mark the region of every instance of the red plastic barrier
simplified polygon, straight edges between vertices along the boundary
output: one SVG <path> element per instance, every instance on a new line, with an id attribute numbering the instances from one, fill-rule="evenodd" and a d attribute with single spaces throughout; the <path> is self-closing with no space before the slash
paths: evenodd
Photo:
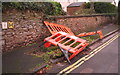
<path id="1" fill-rule="evenodd" d="M 60 31 L 68 33 L 71 35 L 74 35 L 74 33 L 67 27 L 66 26 L 53 23 L 50 23 L 46 21 L 44 21 L 45 24 L 51 33 L 51 34 L 55 34 L 56 32 L 60 32 Z M 99 34 L 101 40 L 103 37 L 103 35 L 101 30 L 99 30 L 95 32 L 81 33 L 78 35 L 76 36 L 81 37 L 91 35 Z"/>
<path id="2" fill-rule="evenodd" d="M 94 32 L 82 33 L 81 33 L 78 35 L 76 36 L 80 37 L 92 35 L 99 34 L 100 39 L 104 38 L 103 37 L 102 31 L 101 30 Z"/>
<path id="3" fill-rule="evenodd" d="M 45 24 L 51 33 L 52 34 L 57 33 L 55 32 L 60 32 L 60 31 L 68 33 L 72 35 L 74 35 L 74 34 L 68 27 L 61 25 L 53 23 L 50 23 L 46 21 L 44 21 Z"/>
<path id="4" fill-rule="evenodd" d="M 49 47 L 50 45 L 51 44 L 56 46 L 60 45 L 59 46 L 65 50 L 66 50 L 71 53 L 74 53 L 68 58 L 71 59 L 84 49 L 88 44 L 89 43 L 85 40 L 75 36 L 69 34 L 64 32 L 58 32 L 56 33 L 51 36 L 44 39 L 44 41 L 48 41 L 47 42 L 45 45 L 44 43 L 45 47 Z"/>

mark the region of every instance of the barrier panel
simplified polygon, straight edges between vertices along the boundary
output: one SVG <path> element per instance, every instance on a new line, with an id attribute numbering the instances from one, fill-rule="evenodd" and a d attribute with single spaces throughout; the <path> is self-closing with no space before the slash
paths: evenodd
<path id="1" fill-rule="evenodd" d="M 68 33 L 72 35 L 74 35 L 74 34 L 68 27 L 61 25 L 53 23 L 50 23 L 46 21 L 44 21 L 45 24 L 51 33 L 52 34 L 57 33 L 55 32 L 60 32 L 60 31 Z"/>
<path id="2" fill-rule="evenodd" d="M 76 36 L 81 37 L 92 35 L 99 34 L 100 39 L 104 38 L 103 37 L 102 31 L 100 29 L 99 31 L 93 32 L 84 33 L 80 33 L 80 34 Z"/>
<path id="3" fill-rule="evenodd" d="M 52 34 L 57 33 L 55 32 L 60 32 L 60 31 L 68 33 L 72 35 L 74 35 L 74 33 L 69 29 L 71 28 L 66 27 L 66 26 L 53 23 L 50 23 L 46 21 L 44 21 L 45 24 L 51 33 Z M 77 35 L 76 36 L 80 37 L 92 35 L 99 34 L 101 40 L 103 37 L 103 35 L 101 30 L 97 30 L 99 31 L 85 33 L 81 33 Z"/>
<path id="4" fill-rule="evenodd" d="M 44 42 L 45 41 L 47 41 L 44 45 L 46 46 L 44 47 L 49 47 L 50 45 L 48 44 L 51 44 L 56 46 L 60 45 L 58 46 L 60 47 L 65 50 L 66 50 L 71 53 L 73 54 L 68 58 L 71 59 L 84 49 L 88 44 L 89 43 L 85 40 L 75 36 L 69 34 L 64 32 L 58 32 L 54 34 L 49 37 L 45 38 Z M 58 41 L 58 38 L 62 38 L 60 39 Z"/>

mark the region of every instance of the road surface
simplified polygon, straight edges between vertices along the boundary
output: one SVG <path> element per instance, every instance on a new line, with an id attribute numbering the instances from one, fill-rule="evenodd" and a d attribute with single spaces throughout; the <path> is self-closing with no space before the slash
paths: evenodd
<path id="1" fill-rule="evenodd" d="M 94 52 L 87 56 L 90 56 L 85 58 L 82 59 L 82 58 L 73 64 L 67 67 L 59 72 L 58 75 L 61 73 L 72 73 L 70 74 L 75 73 L 118 73 L 118 39 L 120 38 L 115 36 L 113 37 L 109 40 L 100 46 L 93 50 Z"/>
<path id="2" fill-rule="evenodd" d="M 71 72 L 72 73 L 118 73 L 118 38 L 115 40 L 110 44 L 94 56 L 79 67 Z"/>

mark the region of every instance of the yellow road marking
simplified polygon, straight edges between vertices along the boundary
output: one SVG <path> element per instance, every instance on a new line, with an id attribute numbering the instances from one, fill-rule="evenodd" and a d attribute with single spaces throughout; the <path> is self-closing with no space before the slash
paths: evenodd
<path id="1" fill-rule="evenodd" d="M 87 55 L 78 60 L 78 61 L 64 69 L 61 71 L 57 75 L 60 75 L 62 73 L 66 71 L 67 71 L 67 73 L 71 72 L 73 70 L 75 69 L 73 67 L 77 68 L 78 66 L 80 66 L 83 62 L 82 60 L 86 61 L 86 60 L 90 59 L 92 57 L 97 53 L 105 47 L 110 44 L 113 40 L 115 40 L 119 35 L 117 35 L 112 38 L 100 46 L 93 50 L 89 55 Z M 81 62 L 80 64 L 79 62 Z M 77 66 L 75 67 L 75 65 Z M 69 71 L 67 71 L 68 69 Z M 86 57 L 88 57 L 86 58 Z M 91 55 L 90 54 L 91 54 Z M 82 61 L 82 62 L 81 61 Z M 79 63 L 79 64 L 78 63 Z M 77 64 L 78 64 L 78 65 Z M 69 69 L 70 69 L 70 70 Z"/>
<path id="2" fill-rule="evenodd" d="M 105 45 L 97 51 L 96 50 L 95 54 L 90 55 L 89 57 L 85 59 L 86 60 L 79 63 L 79 64 L 71 68 L 69 71 L 65 72 L 66 73 L 62 75 L 65 75 L 69 73 L 81 65 L 86 61 L 92 57 L 104 48 L 111 43 L 117 38 L 118 38 L 116 35 L 116 37 L 111 40 L 112 41 L 107 42 L 107 44 Z"/>
<path id="3" fill-rule="evenodd" d="M 88 55 L 82 58 L 78 61 L 77 62 L 77 63 L 75 63 L 72 65 L 68 67 L 63 70 L 64 71 L 71 68 L 72 67 L 78 63 L 79 63 L 79 61 L 84 60 L 82 59 L 86 59 L 84 58 L 90 56 Z M 93 51 L 95 51 L 99 48 L 101 47 L 101 46 L 96 49 Z M 102 47 L 103 45 L 104 45 L 103 43 Z"/>
<path id="4" fill-rule="evenodd" d="M 93 54 L 91 55 L 86 59 L 84 60 L 87 60 L 96 54 L 105 47 L 114 41 L 117 37 L 113 38 L 115 39 L 110 40 L 110 42 L 107 42 L 106 45 L 105 45 L 98 50 Z"/>
<path id="5" fill-rule="evenodd" d="M 64 72 L 66 73 L 62 75 L 65 75 L 69 73 L 75 69 L 76 68 L 83 64 L 85 61 L 83 61 L 77 65 L 69 70 L 70 71 Z"/>

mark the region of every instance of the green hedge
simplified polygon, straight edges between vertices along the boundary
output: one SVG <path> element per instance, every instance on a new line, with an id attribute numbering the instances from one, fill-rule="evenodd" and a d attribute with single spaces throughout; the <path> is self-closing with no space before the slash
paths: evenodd
<path id="1" fill-rule="evenodd" d="M 54 6 L 55 10 L 54 8 L 54 15 L 65 15 L 65 13 L 62 9 L 62 7 L 60 3 L 56 2 L 51 2 Z"/>
<path id="2" fill-rule="evenodd" d="M 28 9 L 29 10 L 40 11 L 47 15 L 62 15 L 63 13 L 60 3 L 54 2 L 4 2 L 3 1 L 2 6 L 3 11 L 9 8 L 14 8 L 20 10 L 24 10 Z"/>
<path id="3" fill-rule="evenodd" d="M 120 25 L 120 2 L 119 0 L 118 7 L 118 25 Z"/>
<path id="4" fill-rule="evenodd" d="M 117 11 L 117 7 L 114 5 L 110 3 L 106 2 L 94 2 L 94 8 L 96 13 L 116 13 Z M 90 8 L 90 3 L 86 3 L 86 7 L 87 9 Z"/>
<path id="5" fill-rule="evenodd" d="M 95 11 L 92 9 L 81 9 L 77 11 L 73 14 L 76 15 L 82 15 L 80 14 L 84 15 L 89 14 L 87 15 L 94 14 L 95 14 Z"/>

